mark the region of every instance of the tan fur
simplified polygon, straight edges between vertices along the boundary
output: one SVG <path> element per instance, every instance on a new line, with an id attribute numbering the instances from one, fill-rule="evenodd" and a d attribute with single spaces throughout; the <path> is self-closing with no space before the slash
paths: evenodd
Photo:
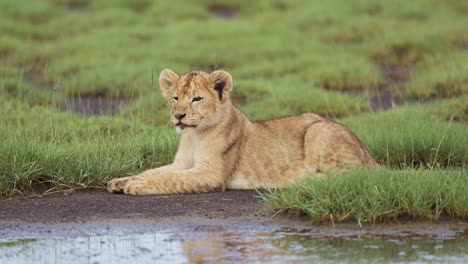
<path id="1" fill-rule="evenodd" d="M 354 167 L 374 166 L 378 165 L 367 150 L 353 134 L 343 126 L 314 114 L 308 114 L 261 122 L 253 122 L 243 115 L 232 103 L 230 99 L 233 83 L 231 76 L 226 71 L 216 71 L 210 74 L 203 72 L 193 72 L 180 76 L 167 68 L 160 73 L 160 86 L 164 96 L 170 102 L 171 112 L 171 121 L 182 136 L 177 154 L 172 164 L 146 171 L 136 176 L 114 179 L 108 183 L 108 192 L 122 192 L 135 195 L 208 192 L 216 190 L 285 187 L 308 175 L 335 172 Z M 186 114 L 180 121 L 184 124 L 179 125 L 176 116 Z"/>

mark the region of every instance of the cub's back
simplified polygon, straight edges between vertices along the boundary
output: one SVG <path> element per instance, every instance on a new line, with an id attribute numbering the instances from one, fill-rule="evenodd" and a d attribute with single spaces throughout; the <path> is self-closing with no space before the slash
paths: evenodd
<path id="1" fill-rule="evenodd" d="M 293 178 L 288 176 L 304 174 L 305 170 L 305 139 L 308 128 L 316 122 L 321 122 L 322 118 L 315 116 L 302 115 L 267 121 L 253 122 L 244 130 L 243 141 L 240 150 L 239 162 L 233 175 L 231 181 L 237 178 L 245 179 L 251 184 L 247 184 L 248 188 L 275 186 L 282 186 L 289 183 Z"/>
<path id="2" fill-rule="evenodd" d="M 244 131 L 243 140 L 240 150 L 238 163 L 230 181 L 232 187 L 253 188 L 265 187 L 286 186 L 301 177 L 309 173 L 320 173 L 326 171 L 337 171 L 352 167 L 359 167 L 376 164 L 374 160 L 357 138 L 346 127 L 334 122 L 313 114 L 304 114 L 300 116 L 289 117 L 268 121 L 252 122 Z"/>

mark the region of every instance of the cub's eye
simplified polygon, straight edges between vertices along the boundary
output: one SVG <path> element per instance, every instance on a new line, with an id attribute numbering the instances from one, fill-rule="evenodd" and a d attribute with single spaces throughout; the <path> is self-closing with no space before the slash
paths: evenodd
<path id="1" fill-rule="evenodd" d="M 173 97 L 173 100 L 178 101 L 178 97 Z"/>
<path id="2" fill-rule="evenodd" d="M 194 98 L 193 98 L 192 102 L 197 102 L 202 100 L 204 98 L 200 97 L 196 97 Z"/>

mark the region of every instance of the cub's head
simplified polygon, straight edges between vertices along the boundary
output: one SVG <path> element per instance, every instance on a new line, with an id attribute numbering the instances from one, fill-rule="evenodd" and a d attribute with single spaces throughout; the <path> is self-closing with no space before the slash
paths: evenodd
<path id="1" fill-rule="evenodd" d="M 216 125 L 225 117 L 224 115 L 230 104 L 230 94 L 233 88 L 233 80 L 229 73 L 221 70 L 218 70 L 210 74 L 202 71 L 194 71 L 180 76 L 171 70 L 165 69 L 160 74 L 159 81 L 163 96 L 169 101 L 170 105 L 171 122 L 179 133 L 192 130 L 203 130 Z"/>

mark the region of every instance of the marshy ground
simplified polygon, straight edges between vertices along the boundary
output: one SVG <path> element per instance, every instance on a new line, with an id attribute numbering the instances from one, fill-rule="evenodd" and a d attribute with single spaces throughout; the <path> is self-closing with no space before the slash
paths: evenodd
<path id="1" fill-rule="evenodd" d="M 454 0 L 372 1 L 298 1 L 267 0 L 257 1 L 206 0 L 168 1 L 132 0 L 0 0 L 0 263 L 55 263 L 87 260 L 91 263 L 216 262 L 409 262 L 467 262 L 468 169 L 468 2 Z M 204 194 L 139 197 L 108 194 L 103 187 L 109 179 L 136 173 L 171 162 L 179 139 L 168 123 L 167 106 L 157 87 L 157 74 L 166 67 L 181 73 L 193 70 L 227 70 L 234 78 L 234 103 L 252 119 L 269 119 L 309 112 L 313 112 L 346 125 L 359 137 L 382 167 L 372 171 L 354 171 L 321 179 L 311 178 L 288 189 L 268 191 L 232 191 Z"/>
<path id="2" fill-rule="evenodd" d="M 338 209 L 328 204 L 316 204 L 308 185 L 298 184 L 300 196 L 280 192 L 267 200 L 275 209 L 305 213 L 321 221 L 338 213 L 343 220 L 384 221 L 408 214 L 427 219 L 437 219 L 441 214 L 464 220 L 468 215 L 467 184 L 468 136 L 468 30 L 468 5 L 462 1 L 419 1 L 404 2 L 366 0 L 357 2 L 327 1 L 255 1 L 248 2 L 198 0 L 178 2 L 137 0 L 99 1 L 78 0 L 0 1 L 0 197 L 27 196 L 32 192 L 103 186 L 109 179 L 135 173 L 169 163 L 177 147 L 178 138 L 168 124 L 167 108 L 156 84 L 157 74 L 165 67 L 180 72 L 194 70 L 211 71 L 222 68 L 230 72 L 235 80 L 234 102 L 252 119 L 268 119 L 308 112 L 313 112 L 345 124 L 359 137 L 382 166 L 381 170 L 367 174 L 381 177 L 417 177 L 430 179 L 416 195 L 409 184 L 395 189 L 406 190 L 405 200 L 394 199 L 392 204 L 381 202 L 388 193 L 378 191 L 347 199 L 351 201 L 368 201 Z M 357 185 L 343 183 L 342 193 L 354 193 Z M 351 173 L 349 182 L 366 182 L 359 173 Z M 375 190 L 386 190 L 388 182 L 375 182 Z M 331 187 L 338 183 L 331 180 L 316 184 Z M 372 211 L 365 211 L 369 204 L 375 205 Z"/>

